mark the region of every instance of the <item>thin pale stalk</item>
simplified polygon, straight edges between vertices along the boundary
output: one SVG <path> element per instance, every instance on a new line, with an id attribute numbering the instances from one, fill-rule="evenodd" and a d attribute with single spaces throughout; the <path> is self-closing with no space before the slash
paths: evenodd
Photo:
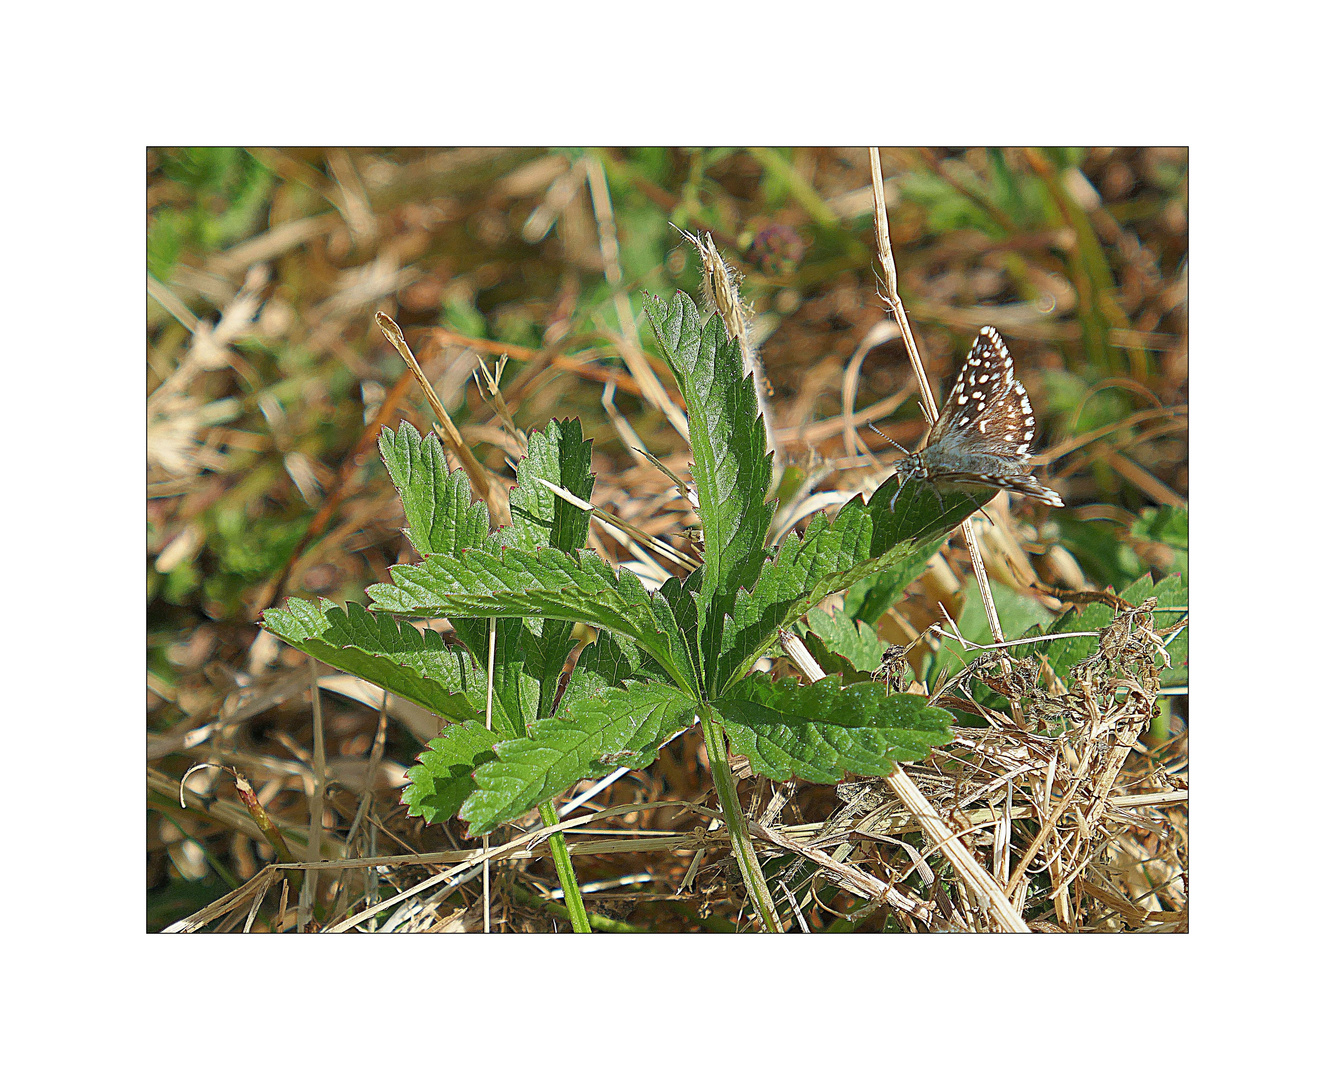
<path id="1" fill-rule="evenodd" d="M 394 346 L 417 380 L 440 425 L 444 440 L 451 451 L 458 457 L 470 480 L 474 493 L 486 502 L 494 527 L 501 527 L 511 524 L 508 490 L 499 479 L 479 462 L 465 441 L 418 363 L 401 330 L 395 321 L 383 312 L 377 312 L 375 319 L 384 336 Z"/>
<path id="2" fill-rule="evenodd" d="M 312 751 L 313 791 L 311 797 L 311 819 L 307 858 L 312 861 L 320 859 L 323 832 L 324 788 L 326 772 L 323 720 L 319 687 L 318 663 L 314 657 L 309 657 L 312 700 Z M 298 931 L 307 927 L 312 917 L 319 871 L 308 871 L 304 876 L 298 907 Z"/>
<path id="3" fill-rule="evenodd" d="M 875 214 L 877 248 L 886 282 L 886 294 L 882 298 L 888 303 L 901 332 L 920 387 L 922 400 L 930 423 L 938 418 L 938 409 L 914 338 L 905 307 L 898 293 L 896 269 L 890 240 L 879 149 L 874 147 L 869 149 Z M 974 568 L 990 629 L 994 642 L 1004 640 L 979 546 L 970 521 L 966 519 L 960 526 Z M 1009 663 L 1003 658 L 1003 666 L 1009 671 Z"/>
<path id="4" fill-rule="evenodd" d="M 970 520 L 966 519 L 960 526 L 972 562 L 992 637 L 994 642 L 1001 642 L 1005 640 L 1004 632 L 1000 624 L 981 550 Z M 1002 658 L 1003 670 L 1009 671 L 1009 661 L 1003 653 Z"/>
<path id="5" fill-rule="evenodd" d="M 898 767 L 885 780 L 962 878 L 979 898 L 986 900 L 988 916 L 1004 931 L 1029 934 L 1029 928 L 1000 885 L 977 861 L 902 768 Z"/>
<path id="6" fill-rule="evenodd" d="M 601 160 L 590 153 L 583 161 L 594 210 L 606 280 L 613 293 L 613 302 L 621 332 L 621 352 L 645 399 L 660 409 L 683 438 L 689 440 L 687 417 L 671 398 L 640 349 L 638 333 L 629 300 L 624 287 L 613 210 L 605 173 Z"/>
<path id="7" fill-rule="evenodd" d="M 778 915 L 749 835 L 749 829 L 740 803 L 734 778 L 729 764 L 723 730 L 715 721 L 713 710 L 708 706 L 701 706 L 700 719 L 707 754 L 733 850 L 749 896 L 759 915 L 765 930 L 777 933 L 781 931 Z"/>

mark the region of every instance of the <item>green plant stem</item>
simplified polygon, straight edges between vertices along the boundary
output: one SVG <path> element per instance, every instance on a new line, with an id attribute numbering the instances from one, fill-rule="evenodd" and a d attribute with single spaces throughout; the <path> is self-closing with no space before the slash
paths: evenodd
<path id="1" fill-rule="evenodd" d="M 580 888 L 563 834 L 557 832 L 549 837 L 548 842 L 554 865 L 565 894 L 565 904 L 573 930 L 577 933 L 592 933 L 592 928 L 584 906 Z M 553 826 L 559 824 L 559 817 L 554 803 L 549 800 L 540 806 L 540 814 L 545 826 Z"/>
<path id="2" fill-rule="evenodd" d="M 722 726 L 715 722 L 713 710 L 705 704 L 700 709 L 700 720 L 709 762 L 732 845 L 747 891 L 767 931 L 776 933 L 781 932 L 778 914 L 766 883 L 747 828 L 728 758 Z"/>

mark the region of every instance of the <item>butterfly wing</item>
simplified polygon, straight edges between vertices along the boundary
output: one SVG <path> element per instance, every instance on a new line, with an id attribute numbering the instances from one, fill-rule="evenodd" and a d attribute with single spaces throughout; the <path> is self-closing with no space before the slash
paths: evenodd
<path id="1" fill-rule="evenodd" d="M 975 483 L 1012 490 L 1057 507 L 1063 504 L 1060 496 L 1031 476 L 1027 463 L 1036 425 L 1027 392 L 1014 374 L 1013 361 L 997 329 L 989 326 L 981 328 L 923 449 L 914 458 L 917 476 L 936 482 Z"/>
<path id="2" fill-rule="evenodd" d="M 966 444 L 975 453 L 1026 460 L 1034 434 L 1035 422 L 1027 393 L 1015 376 L 1012 357 L 995 327 L 985 326 L 979 332 L 929 434 L 927 445 L 940 444 L 943 450 Z"/>

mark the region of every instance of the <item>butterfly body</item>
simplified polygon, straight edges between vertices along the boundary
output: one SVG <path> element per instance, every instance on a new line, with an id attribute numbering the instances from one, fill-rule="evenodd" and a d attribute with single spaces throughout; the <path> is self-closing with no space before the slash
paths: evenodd
<path id="1" fill-rule="evenodd" d="M 957 379 L 928 435 L 923 448 L 900 459 L 896 469 L 902 483 L 911 480 L 939 485 L 943 483 L 975 485 L 1014 491 L 1055 507 L 1064 505 L 1060 495 L 1035 479 L 1028 464 L 1035 423 L 1028 395 L 1014 373 L 1013 361 L 997 329 L 985 325 L 976 337 Z"/>

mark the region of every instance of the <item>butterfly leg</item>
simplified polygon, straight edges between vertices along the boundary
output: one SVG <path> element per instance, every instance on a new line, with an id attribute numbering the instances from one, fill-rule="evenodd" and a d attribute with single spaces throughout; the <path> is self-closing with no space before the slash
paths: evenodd
<path id="1" fill-rule="evenodd" d="M 899 495 L 903 491 L 904 481 L 901 476 L 899 479 L 899 485 L 892 497 L 889 506 L 889 513 L 893 513 L 895 505 Z"/>

